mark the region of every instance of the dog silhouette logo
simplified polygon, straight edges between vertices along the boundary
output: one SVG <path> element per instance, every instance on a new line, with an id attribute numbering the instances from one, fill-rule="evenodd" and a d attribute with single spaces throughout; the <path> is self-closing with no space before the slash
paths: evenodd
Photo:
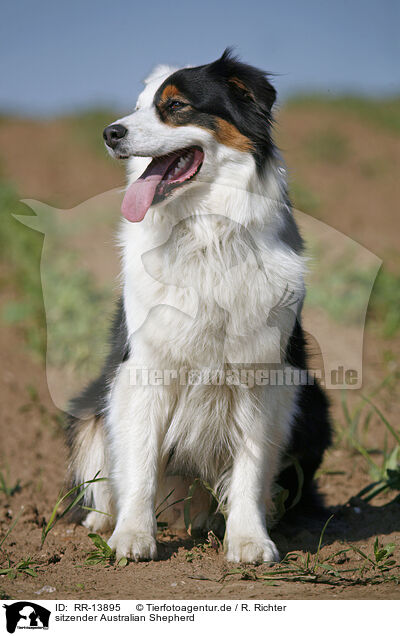
<path id="1" fill-rule="evenodd" d="M 6 615 L 6 626 L 8 633 L 13 634 L 16 629 L 48 629 L 49 621 L 51 612 L 47 609 L 37 604 L 30 602 L 20 601 L 8 605 L 4 604 Z"/>
<path id="2" fill-rule="evenodd" d="M 106 316 L 112 304 L 111 299 L 120 267 L 114 242 L 100 237 L 110 237 L 110 228 L 119 214 L 122 195 L 118 189 L 98 195 L 68 210 L 57 209 L 39 201 L 23 200 L 35 215 L 13 215 L 21 223 L 44 234 L 40 271 L 46 320 L 46 375 L 50 395 L 58 408 L 65 411 L 67 399 L 93 378 L 93 365 L 100 370 L 104 345 Z M 186 231 L 198 231 L 200 217 L 188 215 L 176 222 L 165 220 L 146 244 L 144 252 L 133 251 L 132 255 L 143 290 L 150 289 L 149 302 L 143 297 L 130 316 L 130 331 L 149 328 L 163 312 L 170 320 L 194 321 L 204 313 L 204 289 L 216 304 L 214 341 L 218 351 L 231 363 L 265 363 L 257 349 L 247 355 L 235 343 L 236 320 L 244 290 L 237 282 L 243 280 L 247 288 L 268 288 L 270 243 L 266 253 L 258 248 L 266 241 L 258 233 L 223 214 L 205 210 L 200 224 L 204 237 L 213 237 L 207 244 L 197 270 L 187 266 L 186 259 L 192 256 L 180 244 Z M 294 216 L 306 241 L 306 261 L 307 294 L 305 300 L 304 327 L 311 345 L 310 353 L 328 389 L 360 389 L 362 384 L 364 330 L 368 304 L 375 278 L 382 263 L 381 259 L 336 229 L 298 210 L 294 210 Z M 304 290 L 295 288 L 287 274 L 284 259 L 273 275 L 280 283 L 262 327 L 270 344 L 267 363 L 281 363 L 289 333 L 301 310 Z M 273 246 L 279 253 L 285 243 L 293 244 L 293 237 L 281 233 Z M 225 250 L 218 237 L 235 237 L 235 250 Z M 356 372 L 356 381 L 349 384 L 339 369 Z M 208 267 L 208 252 L 213 249 L 213 262 L 219 264 L 212 273 Z M 68 289 L 62 283 L 73 272 L 79 272 L 79 278 L 70 277 Z M 80 273 L 86 272 L 97 283 L 92 285 Z M 82 284 L 85 301 L 81 301 L 77 291 Z M 172 268 L 169 259 L 169 253 L 177 256 Z M 238 293 L 238 303 L 230 296 L 236 289 Z M 287 215 L 284 206 L 275 212 Z M 153 310 L 157 314 L 151 321 L 147 320 Z M 225 331 L 217 330 L 219 324 L 224 325 Z M 338 337 L 332 337 L 336 325 Z M 98 239 L 91 235 L 94 227 Z M 246 193 L 256 198 L 258 193 Z"/>

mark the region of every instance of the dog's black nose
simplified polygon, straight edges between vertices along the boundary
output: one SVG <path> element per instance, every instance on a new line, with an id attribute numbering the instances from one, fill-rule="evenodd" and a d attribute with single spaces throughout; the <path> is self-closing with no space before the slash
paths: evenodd
<path id="1" fill-rule="evenodd" d="M 110 148 L 114 149 L 117 145 L 120 140 L 128 133 L 127 128 L 120 124 L 113 124 L 106 127 L 103 132 L 103 137 L 106 143 Z"/>

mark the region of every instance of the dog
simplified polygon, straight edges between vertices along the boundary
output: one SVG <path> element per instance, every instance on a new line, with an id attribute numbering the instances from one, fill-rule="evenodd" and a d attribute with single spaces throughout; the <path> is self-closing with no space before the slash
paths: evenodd
<path id="1" fill-rule="evenodd" d="M 239 61 L 228 48 L 217 61 L 197 67 L 173 68 L 159 65 L 148 77 L 133 113 L 109 125 L 102 134 L 111 156 L 128 162 L 128 185 L 122 205 L 121 249 L 123 291 L 112 329 L 110 352 L 100 376 L 71 402 L 68 432 L 71 478 L 76 485 L 104 476 L 86 487 L 84 502 L 93 509 L 83 523 L 94 532 L 104 531 L 111 518 L 115 523 L 108 543 L 118 558 L 153 559 L 157 557 L 155 509 L 161 487 L 169 474 L 204 480 L 215 493 L 226 514 L 224 546 L 227 561 L 255 563 L 279 560 L 278 551 L 267 530 L 266 519 L 273 516 L 276 484 L 290 492 L 287 502 L 298 504 L 299 466 L 302 474 L 301 503 L 308 509 L 320 505 L 313 477 L 331 440 L 328 400 L 317 382 L 311 381 L 307 370 L 305 339 L 300 320 L 305 291 L 303 243 L 291 211 L 286 182 L 286 169 L 272 139 L 273 110 L 276 94 L 267 73 Z M 303 382 L 285 381 L 287 370 L 302 371 Z M 187 382 L 187 372 L 200 371 L 203 381 Z M 156 377 L 154 382 L 143 381 L 144 370 Z M 243 374 L 252 371 L 252 382 L 243 382 Z"/>

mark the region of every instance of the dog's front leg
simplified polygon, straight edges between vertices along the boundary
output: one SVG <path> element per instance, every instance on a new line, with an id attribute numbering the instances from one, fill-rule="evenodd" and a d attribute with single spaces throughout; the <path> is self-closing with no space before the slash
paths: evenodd
<path id="1" fill-rule="evenodd" d="M 249 436 L 244 435 L 233 461 L 232 471 L 227 493 L 227 509 L 228 513 L 226 526 L 225 545 L 227 560 L 235 562 L 260 563 L 279 560 L 279 553 L 274 543 L 269 537 L 266 526 L 266 508 L 271 505 L 271 491 L 279 460 L 279 454 L 282 437 L 278 427 L 274 430 L 268 429 L 265 413 L 253 413 L 253 423 L 251 432 Z"/>
<path id="2" fill-rule="evenodd" d="M 168 416 L 169 406 L 169 397 L 167 388 L 162 386 L 130 386 L 129 369 L 121 367 L 111 395 L 108 423 L 109 438 L 111 443 L 111 478 L 113 491 L 116 502 L 117 516 L 115 529 L 108 542 L 109 546 L 116 551 L 116 558 L 127 557 L 137 560 L 152 559 L 157 556 L 156 539 L 156 523 L 154 506 L 160 459 L 160 447 Z"/>
<path id="3" fill-rule="evenodd" d="M 265 503 L 266 489 L 270 487 L 266 469 L 267 453 L 265 448 L 260 444 L 251 440 L 246 440 L 238 451 L 234 462 L 228 496 L 228 513 L 225 538 L 226 556 L 227 560 L 235 562 L 256 563 L 280 560 L 276 546 L 269 536 L 266 527 L 266 507 Z"/>

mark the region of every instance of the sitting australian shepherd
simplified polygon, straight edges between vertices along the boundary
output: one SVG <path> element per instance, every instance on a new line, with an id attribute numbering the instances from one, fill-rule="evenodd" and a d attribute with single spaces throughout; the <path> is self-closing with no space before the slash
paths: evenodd
<path id="1" fill-rule="evenodd" d="M 111 349 L 100 377 L 72 402 L 69 429 L 72 478 L 77 485 L 97 475 L 109 479 L 91 484 L 85 492 L 85 504 L 108 515 L 90 511 L 84 523 L 91 530 L 104 532 L 111 517 L 114 528 L 108 543 L 118 556 L 137 560 L 157 558 L 155 506 L 168 475 L 203 479 L 215 491 L 226 512 L 224 547 L 228 561 L 256 563 L 278 560 L 278 550 L 267 532 L 266 519 L 273 514 L 273 498 L 277 483 L 290 492 L 288 502 L 298 499 L 299 471 L 302 477 L 302 504 L 309 510 L 319 502 L 312 479 L 331 437 L 326 397 L 317 383 L 308 380 L 304 338 L 300 318 L 304 295 L 305 260 L 300 236 L 290 206 L 282 161 L 272 139 L 272 109 L 276 94 L 265 73 L 239 61 L 228 50 L 214 63 L 177 70 L 159 65 L 146 80 L 134 112 L 105 128 L 104 139 L 111 156 L 128 161 L 129 184 L 122 205 L 123 292 L 112 330 Z"/>

